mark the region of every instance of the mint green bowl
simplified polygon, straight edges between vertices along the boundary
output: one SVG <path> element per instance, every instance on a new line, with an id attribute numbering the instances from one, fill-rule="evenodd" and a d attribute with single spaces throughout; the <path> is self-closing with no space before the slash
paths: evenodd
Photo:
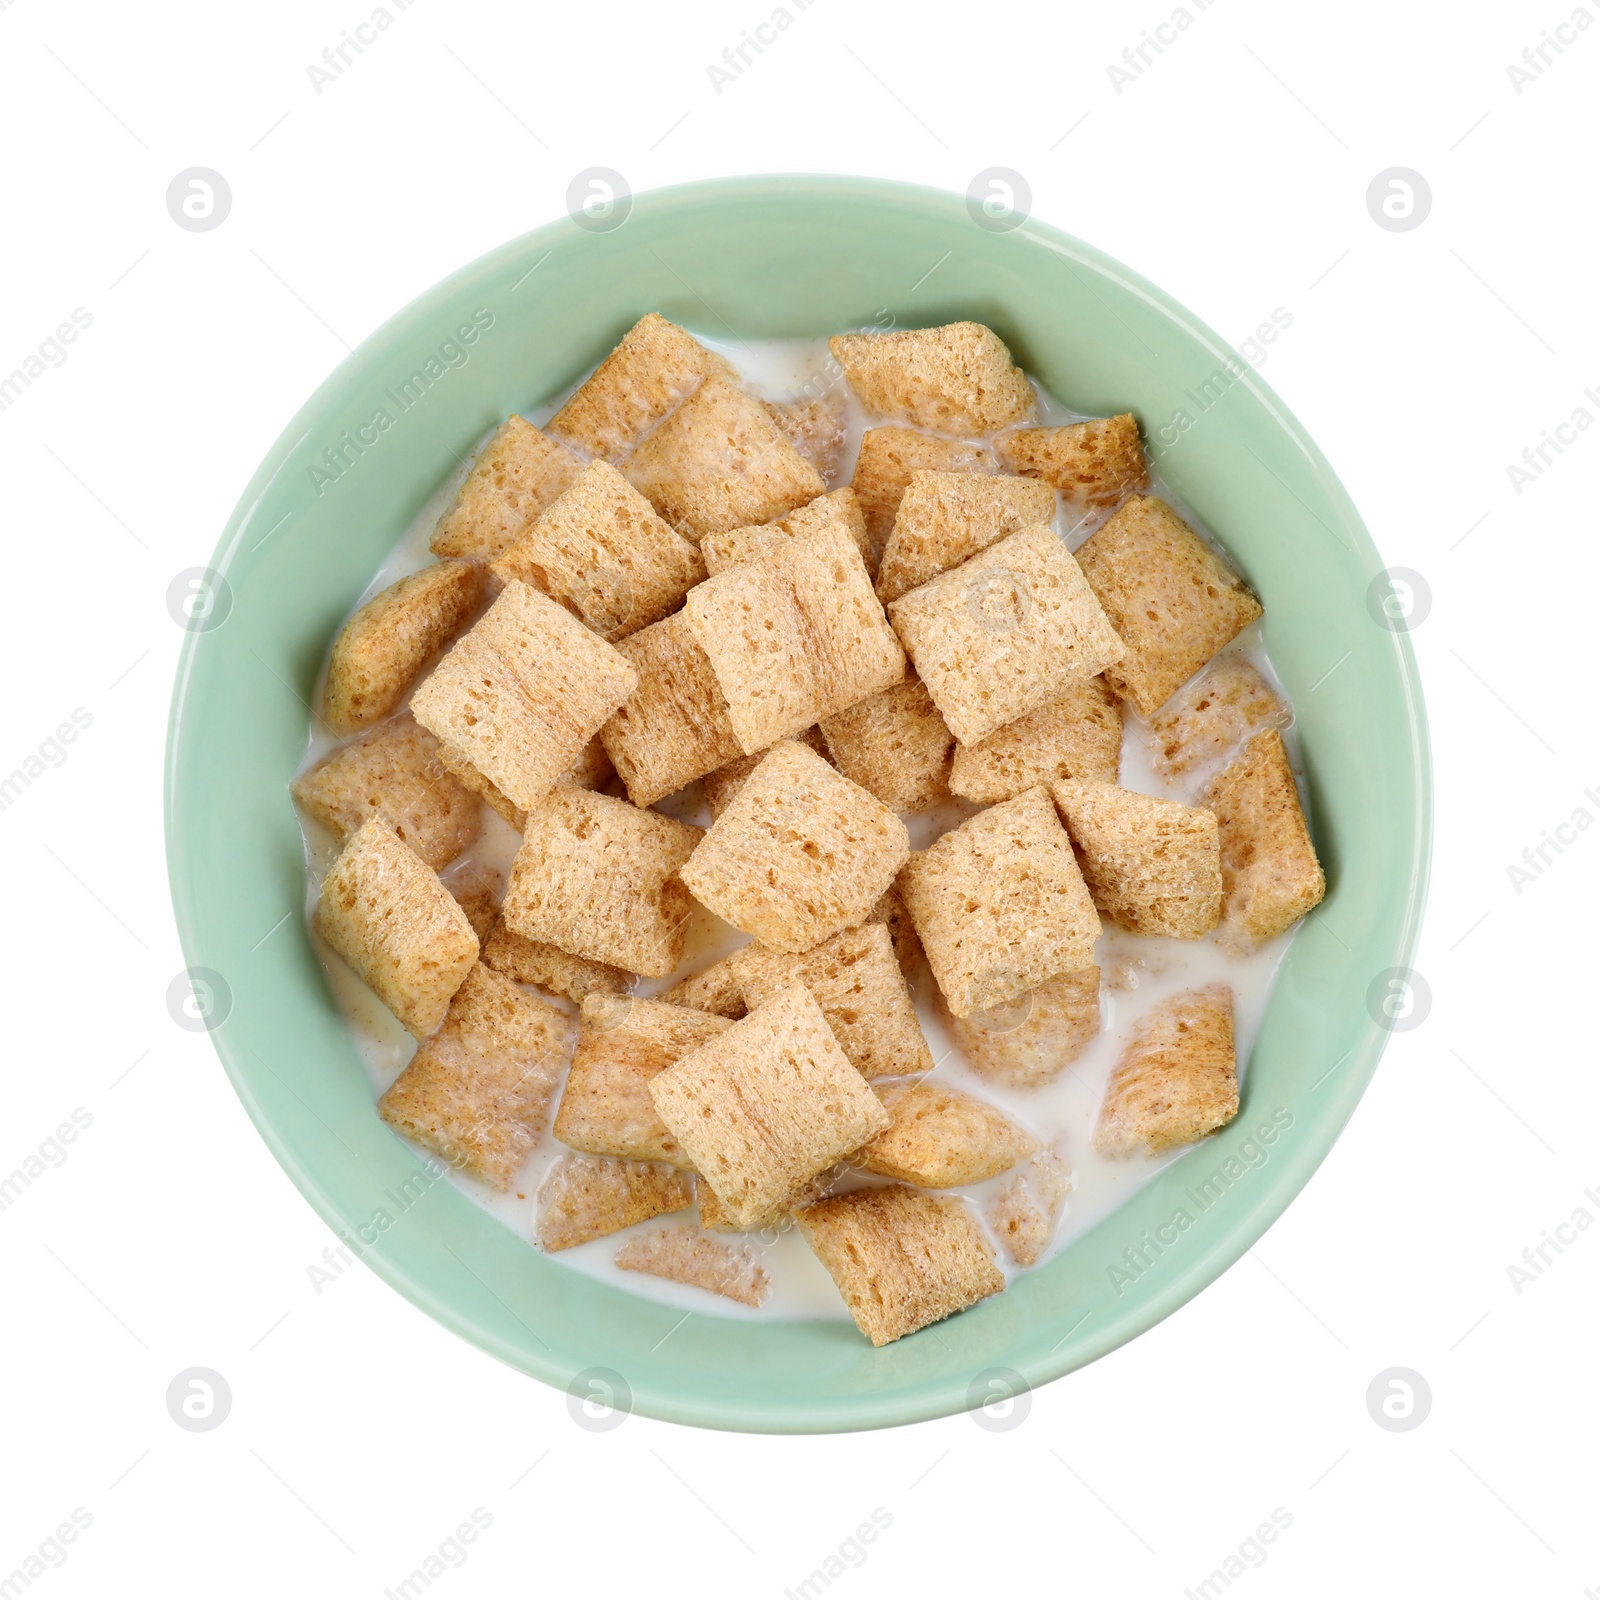
<path id="1" fill-rule="evenodd" d="M 1367 595 L 1383 564 L 1329 464 L 1277 399 L 1215 334 L 1133 272 L 1033 220 L 1005 233 L 977 225 L 962 197 L 872 180 L 772 176 L 713 182 L 638 196 L 620 228 L 592 232 L 564 218 L 481 258 L 406 307 L 345 360 L 287 427 L 243 495 L 212 560 L 227 583 L 206 627 L 189 632 L 176 679 L 165 777 L 168 854 L 178 928 L 189 964 L 222 974 L 232 999 L 213 1036 L 232 1083 L 274 1154 L 322 1217 L 386 1280 L 439 1321 L 513 1366 L 561 1388 L 590 1367 L 621 1374 L 642 1414 L 724 1429 L 821 1432 L 900 1424 L 968 1409 L 986 1369 L 1009 1368 L 1035 1386 L 1097 1359 L 1175 1310 L 1246 1252 L 1306 1182 L 1351 1114 L 1387 1039 L 1367 996 L 1381 973 L 1408 965 L 1424 897 L 1429 845 L 1429 761 L 1421 695 L 1407 637 L 1376 622 Z M 681 1311 L 607 1287 L 541 1254 L 444 1182 L 403 1210 L 395 1197 L 425 1176 L 420 1157 L 379 1123 L 368 1082 L 304 929 L 302 842 L 286 788 L 307 744 L 309 693 L 334 631 L 420 506 L 489 426 L 562 390 L 650 309 L 713 336 L 798 337 L 875 324 L 886 309 L 902 327 L 970 318 L 992 325 L 1045 387 L 1083 413 L 1136 412 L 1153 444 L 1180 410 L 1197 418 L 1159 462 L 1167 481 L 1216 530 L 1266 607 L 1265 643 L 1294 703 L 1329 894 L 1292 945 L 1249 1062 L 1240 1117 L 1048 1263 L 984 1305 L 877 1352 L 846 1322 L 761 1324 Z M 454 365 L 439 352 L 476 313 L 493 322 Z M 389 394 L 433 358 L 437 376 L 403 414 Z M 398 419 L 388 430 L 370 426 L 380 407 Z"/>

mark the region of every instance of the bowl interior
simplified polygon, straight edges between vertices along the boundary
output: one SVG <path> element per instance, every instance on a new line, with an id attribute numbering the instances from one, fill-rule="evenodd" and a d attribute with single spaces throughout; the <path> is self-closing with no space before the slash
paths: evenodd
<path id="1" fill-rule="evenodd" d="M 1006 233 L 978 226 L 961 197 L 852 178 L 765 178 L 715 182 L 636 197 L 624 225 L 604 233 L 561 220 L 461 270 L 389 321 L 344 362 L 289 425 L 246 491 L 217 549 L 212 609 L 188 636 L 175 690 L 167 764 L 168 849 L 178 924 L 189 963 L 221 975 L 230 999 L 215 1012 L 214 1040 L 235 1087 L 270 1147 L 317 1210 L 369 1265 L 440 1321 L 520 1369 L 562 1387 L 591 1367 L 621 1376 L 640 1412 L 727 1428 L 818 1431 L 886 1425 L 967 1409 L 980 1374 L 999 1366 L 1037 1384 L 1091 1361 L 1174 1310 L 1241 1255 L 1286 1206 L 1328 1150 L 1370 1077 L 1386 1036 L 1367 1000 L 1374 978 L 1407 962 L 1425 887 L 1429 796 L 1422 704 L 1406 636 L 1375 621 L 1367 594 L 1382 565 L 1350 501 L 1304 432 L 1226 344 L 1153 287 L 1082 244 L 1032 221 Z M 306 747 L 310 690 L 333 632 L 418 509 L 487 428 L 569 385 L 649 309 L 712 335 L 764 338 L 971 318 L 990 324 L 1055 396 L 1085 413 L 1135 412 L 1169 482 L 1215 530 L 1266 607 L 1265 644 L 1294 704 L 1329 894 L 1291 947 L 1247 1068 L 1241 1114 L 1227 1130 L 1171 1166 L 1099 1226 L 993 1301 L 879 1352 L 845 1323 L 748 1323 L 682 1312 L 608 1287 L 541 1255 L 428 1170 L 375 1116 L 367 1080 L 302 927 L 302 845 L 286 787 Z"/>

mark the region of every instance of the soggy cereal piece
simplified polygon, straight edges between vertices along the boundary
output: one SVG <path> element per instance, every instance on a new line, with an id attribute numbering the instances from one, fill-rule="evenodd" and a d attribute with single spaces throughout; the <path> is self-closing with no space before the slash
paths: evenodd
<path id="1" fill-rule="evenodd" d="M 1100 924 L 1065 831 L 1046 790 L 1039 787 L 977 814 L 909 859 L 897 882 L 948 1007 L 958 1018 L 1011 1003 L 1052 976 L 1089 967 Z"/>
<path id="2" fill-rule="evenodd" d="M 767 1298 L 769 1279 L 751 1247 L 716 1239 L 691 1224 L 673 1224 L 634 1236 L 624 1243 L 614 1258 L 618 1268 L 641 1272 L 696 1287 L 752 1307 L 759 1307 Z"/>
<path id="3" fill-rule="evenodd" d="M 1056 492 L 1047 484 L 1009 475 L 916 471 L 902 497 L 878 572 L 877 591 L 885 605 L 962 563 L 1000 539 L 1025 528 L 1051 523 L 1056 511 Z"/>
<path id="4" fill-rule="evenodd" d="M 990 1226 L 1015 1265 L 1034 1266 L 1052 1243 L 1068 1197 L 1076 1184 L 1069 1166 L 1051 1149 L 1042 1149 L 1029 1161 L 1010 1175 L 987 1209 Z"/>
<path id="5" fill-rule="evenodd" d="M 933 1071 L 934 1062 L 920 1028 L 906 980 L 896 960 L 889 929 L 882 923 L 870 923 L 841 932 L 805 954 L 788 955 L 751 945 L 736 969 L 747 1008 L 752 1011 L 795 982 L 803 983 L 815 999 L 845 1054 L 865 1079 Z"/>
<path id="6" fill-rule="evenodd" d="M 504 879 L 501 873 L 481 862 L 472 862 L 452 873 L 445 885 L 466 914 L 480 945 L 480 958 L 488 965 L 484 948 L 498 919 L 499 906 L 504 894 Z"/>
<path id="7" fill-rule="evenodd" d="M 829 339 L 829 348 L 869 416 L 959 435 L 984 435 L 1024 420 L 1034 413 L 1035 395 L 1026 378 L 1013 363 L 1009 350 L 991 329 L 973 322 L 957 322 L 937 328 L 837 335 Z"/>
<path id="8" fill-rule="evenodd" d="M 378 1102 L 379 1115 L 395 1129 L 463 1171 L 502 1190 L 509 1188 L 516 1170 L 543 1133 L 556 1084 L 572 1053 L 572 1019 L 480 963 L 474 966 L 452 1000 L 441 1028 L 418 1048 L 410 1062 Z"/>
<path id="9" fill-rule="evenodd" d="M 847 487 L 823 495 L 785 516 L 766 523 L 709 534 L 701 539 L 700 548 L 708 573 L 714 575 L 818 527 L 836 525 L 848 533 L 867 560 L 871 547 L 865 520 L 853 488 Z"/>
<path id="10" fill-rule="evenodd" d="M 476 459 L 457 496 L 436 525 L 428 548 L 440 558 L 457 557 L 482 563 L 493 561 L 569 486 L 583 468 L 582 458 L 520 416 L 513 415 L 496 431 Z"/>
<path id="11" fill-rule="evenodd" d="M 826 486 L 816 468 L 795 450 L 762 403 L 732 382 L 713 377 L 645 439 L 623 463 L 624 475 L 680 533 L 696 541 L 707 534 L 772 520 L 824 494 Z"/>
<path id="12" fill-rule="evenodd" d="M 1040 1148 L 1037 1140 L 988 1103 L 943 1084 L 918 1081 L 885 1086 L 877 1092 L 892 1121 L 888 1128 L 852 1155 L 850 1164 L 865 1171 L 927 1188 L 946 1188 L 985 1181 L 1029 1158 Z"/>
<path id="13" fill-rule="evenodd" d="M 754 753 L 902 680 L 906 658 L 878 603 L 855 541 L 835 523 L 817 527 L 712 577 L 691 592 L 684 608 L 688 624 L 710 661 L 729 708 L 729 720 L 746 753 Z"/>
<path id="14" fill-rule="evenodd" d="M 745 946 L 696 973 L 690 975 L 657 997 L 661 1002 L 690 1007 L 732 1020 L 739 1020 L 747 1014 L 740 973 L 743 962 L 756 947 Z"/>
<path id="15" fill-rule="evenodd" d="M 888 929 L 897 961 L 904 975 L 909 979 L 915 971 L 922 952 L 920 940 L 898 887 L 892 884 L 871 910 L 866 919 L 868 923 L 881 923 Z"/>
<path id="16" fill-rule="evenodd" d="M 910 674 L 903 681 L 819 723 L 835 765 L 847 778 L 867 789 L 892 810 L 902 812 L 922 811 L 950 795 L 949 778 L 955 741 L 923 683 Z"/>
<path id="17" fill-rule="evenodd" d="M 678 612 L 620 642 L 618 649 L 638 673 L 638 686 L 602 729 L 600 737 L 635 806 L 646 807 L 742 755 L 742 749 L 729 721 L 727 705 L 710 662 L 693 635 L 683 614 Z"/>
<path id="18" fill-rule="evenodd" d="M 649 1094 L 649 1082 L 665 1068 L 732 1025 L 727 1019 L 682 1006 L 612 995 L 590 995 L 583 1003 L 576 1051 L 553 1126 L 554 1137 L 570 1147 L 593 1154 L 687 1165 L 681 1150 L 659 1119 Z"/>
<path id="19" fill-rule="evenodd" d="M 702 837 L 702 830 L 608 796 L 562 786 L 529 812 L 523 843 L 516 856 L 502 913 L 505 926 L 526 939 L 552 943 L 567 953 L 650 977 L 666 977 L 680 961 L 693 902 L 678 874 Z"/>
<path id="20" fill-rule="evenodd" d="M 431 868 L 378 817 L 365 822 L 352 836 L 322 882 L 314 920 L 317 931 L 417 1039 L 426 1038 L 442 1024 L 450 1001 L 477 962 L 478 946 L 469 919 Z"/>
<path id="21" fill-rule="evenodd" d="M 826 483 L 832 484 L 838 477 L 846 441 L 846 409 L 844 392 L 835 390 L 814 399 L 792 402 L 766 404 L 768 412 L 800 454 L 816 468 Z"/>
<path id="22" fill-rule="evenodd" d="M 547 1252 L 559 1252 L 663 1214 L 684 1210 L 695 1202 L 692 1175 L 664 1164 L 569 1153 L 558 1159 L 548 1172 L 537 1194 L 536 1244 Z"/>
<path id="23" fill-rule="evenodd" d="M 952 733 L 962 744 L 974 744 L 1121 659 L 1125 650 L 1075 561 L 1055 532 L 1041 526 L 1009 535 L 968 561 L 889 604 L 889 618 Z"/>
<path id="24" fill-rule="evenodd" d="M 557 500 L 491 565 L 491 572 L 502 580 L 516 579 L 557 601 L 603 638 L 614 644 L 676 610 L 691 587 L 706 577 L 698 549 L 680 536 L 608 462 L 592 461 Z"/>
<path id="25" fill-rule="evenodd" d="M 1022 476 L 1039 479 L 1060 492 L 1070 507 L 1083 511 L 1109 510 L 1129 494 L 1144 492 L 1150 479 L 1136 421 L 1130 413 L 1058 427 L 1021 429 L 998 437 L 994 446 L 1009 470 Z"/>
<path id="26" fill-rule="evenodd" d="M 995 803 L 1040 784 L 1048 785 L 1062 779 L 1115 783 L 1119 775 L 1123 729 L 1121 710 L 1102 675 L 1075 684 L 974 745 L 957 745 L 949 780 L 951 792 L 980 803 Z"/>
<path id="27" fill-rule="evenodd" d="M 768 752 L 764 749 L 747 756 L 742 756 L 706 776 L 702 786 L 704 798 L 714 820 L 721 816 L 750 775 Z M 831 755 L 819 727 L 814 726 L 794 736 L 796 742 L 804 744 L 825 761 L 831 761 Z"/>
<path id="28" fill-rule="evenodd" d="M 891 533 L 903 495 L 916 471 L 923 470 L 950 473 L 992 474 L 1000 472 L 1000 461 L 989 447 L 899 427 L 890 426 L 866 430 L 862 438 L 852 484 L 865 518 L 873 552 L 866 565 L 874 574 Z"/>
<path id="29" fill-rule="evenodd" d="M 605 721 L 637 687 L 637 673 L 619 653 L 551 599 L 513 580 L 474 627 L 456 643 L 412 698 L 414 717 L 494 785 L 518 811 L 531 810 L 580 759 Z"/>
<path id="30" fill-rule="evenodd" d="M 1242 754 L 1211 785 L 1205 801 L 1219 822 L 1224 911 L 1224 936 L 1230 944 L 1246 950 L 1277 937 L 1322 901 L 1327 884 L 1308 831 L 1295 779 L 1279 732 L 1270 728 L 1253 736 Z"/>
<path id="31" fill-rule="evenodd" d="M 1234 1047 L 1232 990 L 1226 985 L 1214 985 L 1173 995 L 1141 1020 L 1110 1077 L 1094 1138 L 1095 1149 L 1106 1156 L 1151 1155 L 1207 1137 L 1232 1120 L 1239 1106 Z"/>
<path id="32" fill-rule="evenodd" d="M 291 794 L 301 810 L 342 842 L 370 817 L 381 817 L 432 869 L 439 870 L 471 845 L 481 833 L 481 810 L 472 793 L 452 776 L 439 759 L 437 740 L 404 714 L 338 750 L 291 783 Z"/>
<path id="33" fill-rule="evenodd" d="M 450 561 L 435 563 L 388 587 L 366 603 L 345 623 L 333 645 L 323 699 L 323 717 L 330 728 L 345 734 L 380 722 L 399 705 L 420 669 L 464 627 L 484 597 L 483 569 L 468 562 Z"/>
<path id="34" fill-rule="evenodd" d="M 1057 975 L 1008 1000 L 960 1019 L 950 1014 L 940 995 L 936 995 L 936 1008 L 951 1037 L 972 1072 L 990 1082 L 1016 1089 L 1038 1088 L 1056 1079 L 1096 1038 L 1101 1030 L 1100 971 L 1093 965 Z"/>
<path id="35" fill-rule="evenodd" d="M 633 975 L 615 966 L 569 954 L 550 943 L 525 938 L 512 931 L 497 917 L 481 950 L 483 963 L 519 983 L 534 985 L 579 1004 L 590 994 L 621 995 L 629 991 Z"/>
<path id="36" fill-rule="evenodd" d="M 590 377 L 574 393 L 546 426 L 546 432 L 590 455 L 619 463 L 656 423 L 684 401 L 713 373 L 728 375 L 733 370 L 681 328 L 652 312 L 636 323 Z"/>
<path id="37" fill-rule="evenodd" d="M 808 1244 L 835 1281 L 858 1327 L 878 1348 L 1004 1290 L 1005 1282 L 973 1213 L 959 1197 L 930 1195 L 902 1185 L 862 1189 L 824 1199 L 795 1213 Z"/>
<path id="38" fill-rule="evenodd" d="M 774 746 L 705 835 L 682 870 L 682 882 L 702 905 L 774 951 L 793 953 L 809 950 L 839 931 L 863 921 L 893 880 L 910 849 L 904 824 L 866 790 L 844 778 L 803 744 L 787 742 Z"/>
<path id="39" fill-rule="evenodd" d="M 1127 645 L 1126 654 L 1106 673 L 1113 689 L 1148 718 L 1243 629 L 1263 615 L 1255 595 L 1167 504 L 1155 498 L 1133 496 L 1077 550 L 1077 559 L 1110 622 Z"/>
<path id="40" fill-rule="evenodd" d="M 1061 781 L 1051 790 L 1080 859 L 1084 879 L 1099 913 L 1133 932 L 1196 940 L 1215 929 L 1221 916 L 1223 887 L 1217 819 L 1211 811 L 1131 791 L 1112 784 Z"/>
<path id="41" fill-rule="evenodd" d="M 1255 667 L 1243 655 L 1233 654 L 1217 658 L 1199 677 L 1174 696 L 1148 722 L 1153 745 L 1152 764 L 1160 777 L 1173 780 L 1231 757 L 1247 739 L 1264 728 L 1286 728 L 1291 712 Z"/>
<path id="42" fill-rule="evenodd" d="M 888 1126 L 887 1112 L 841 1049 L 814 997 L 797 982 L 653 1079 L 649 1090 L 658 1113 L 693 1165 L 740 1225 L 747 1228 L 796 1195 L 805 1183 Z"/>

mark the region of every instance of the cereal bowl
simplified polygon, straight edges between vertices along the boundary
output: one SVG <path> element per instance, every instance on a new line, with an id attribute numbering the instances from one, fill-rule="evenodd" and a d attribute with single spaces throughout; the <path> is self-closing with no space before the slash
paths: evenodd
<path id="1" fill-rule="evenodd" d="M 165 771 L 168 856 L 179 931 L 225 1070 L 280 1164 L 351 1251 L 429 1314 L 504 1361 L 576 1396 L 666 1419 L 734 1430 L 821 1432 L 894 1425 L 968 1409 L 1083 1366 L 1169 1315 L 1247 1251 L 1306 1182 L 1345 1124 L 1397 1025 L 1426 886 L 1430 807 L 1427 738 L 1414 660 L 1380 557 L 1325 459 L 1243 358 L 1161 292 L 1085 245 L 1030 219 L 996 216 L 960 196 L 849 177 L 731 179 L 668 190 L 542 228 L 468 266 L 400 312 L 343 362 L 288 426 L 246 490 L 199 585 L 176 682 Z M 328 641 L 416 513 L 491 425 L 566 388 L 647 310 L 721 338 L 764 339 L 974 319 L 995 328 L 1031 375 L 1084 414 L 1136 413 L 1167 483 L 1215 529 L 1266 609 L 1264 639 L 1293 704 L 1327 894 L 1287 953 L 1247 1065 L 1240 1116 L 1003 1294 L 887 1349 L 873 1350 L 847 1322 L 694 1316 L 573 1271 L 485 1213 L 377 1119 L 369 1083 L 303 924 L 304 861 L 287 787 L 305 752 L 311 695 Z"/>

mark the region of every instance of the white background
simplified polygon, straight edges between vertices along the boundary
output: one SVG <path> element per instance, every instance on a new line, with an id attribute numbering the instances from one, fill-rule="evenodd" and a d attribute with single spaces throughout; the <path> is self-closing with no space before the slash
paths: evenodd
<path id="1" fill-rule="evenodd" d="M 1227 1594 L 1579 1595 L 1600 1584 L 1593 1467 L 1597 1229 L 1587 1230 L 1518 1291 L 1506 1268 L 1579 1208 L 1600 1219 L 1591 956 L 1600 838 L 1590 830 L 1518 893 L 1506 868 L 1600 790 L 1593 726 L 1596 430 L 1516 493 L 1506 469 L 1600 385 L 1595 316 L 1593 133 L 1600 27 L 1585 32 L 1518 95 L 1505 69 L 1571 6 L 1350 2 L 1334 10 L 1217 0 L 1119 95 L 1105 69 L 1173 10 L 1169 1 L 936 10 L 817 0 L 720 95 L 706 71 L 771 5 L 554 7 L 418 0 L 320 96 L 305 69 L 369 12 L 368 2 L 122 6 L 0 0 L 0 374 L 81 306 L 94 323 L 1 418 L 8 635 L 0 769 L 20 763 L 77 706 L 94 719 L 67 757 L 3 812 L 9 1005 L 0 1173 L 23 1161 L 78 1106 L 93 1124 L 0 1218 L 6 1392 L 0 1472 L 0 1578 L 81 1506 L 93 1523 L 27 1594 L 382 1595 L 480 1506 L 493 1522 L 430 1596 L 574 1591 L 782 1595 L 881 1507 L 893 1523 L 828 1593 L 952 1593 L 1019 1579 L 1053 1594 L 1181 1596 L 1281 1507 L 1293 1522 Z M 1195 1302 L 1126 1349 L 1036 1394 L 1021 1426 L 989 1433 L 967 1416 L 848 1440 L 726 1437 L 631 1417 L 607 1434 L 576 1427 L 565 1400 L 447 1334 L 360 1267 L 316 1295 L 306 1270 L 332 1240 L 250 1128 L 205 1038 L 174 1026 L 164 996 L 180 967 L 160 844 L 160 762 L 179 633 L 164 603 L 174 573 L 204 563 L 240 490 L 288 417 L 353 344 L 449 270 L 563 211 L 570 178 L 604 164 L 641 189 L 721 173 L 814 169 L 891 176 L 957 190 L 995 164 L 1026 175 L 1037 213 L 1143 272 L 1235 341 L 1281 306 L 1294 317 L 1263 370 L 1341 473 L 1387 561 L 1423 574 L 1432 606 L 1413 628 L 1435 737 L 1439 841 L 1419 969 L 1433 992 L 1427 1020 L 1399 1036 L 1333 1156 L 1259 1247 Z M 183 1432 L 166 1415 L 168 1381 L 195 1364 L 226 1375 L 234 1408 L 215 1432 Z M 167 183 L 191 165 L 225 173 L 235 200 L 223 227 L 191 234 L 167 216 Z M 1366 211 L 1369 180 L 1397 164 L 1425 174 L 1434 202 L 1422 227 L 1385 232 Z M 1400 1365 L 1427 1379 L 1432 1412 L 1409 1433 L 1376 1426 L 1364 1399 L 1374 1375 Z"/>

